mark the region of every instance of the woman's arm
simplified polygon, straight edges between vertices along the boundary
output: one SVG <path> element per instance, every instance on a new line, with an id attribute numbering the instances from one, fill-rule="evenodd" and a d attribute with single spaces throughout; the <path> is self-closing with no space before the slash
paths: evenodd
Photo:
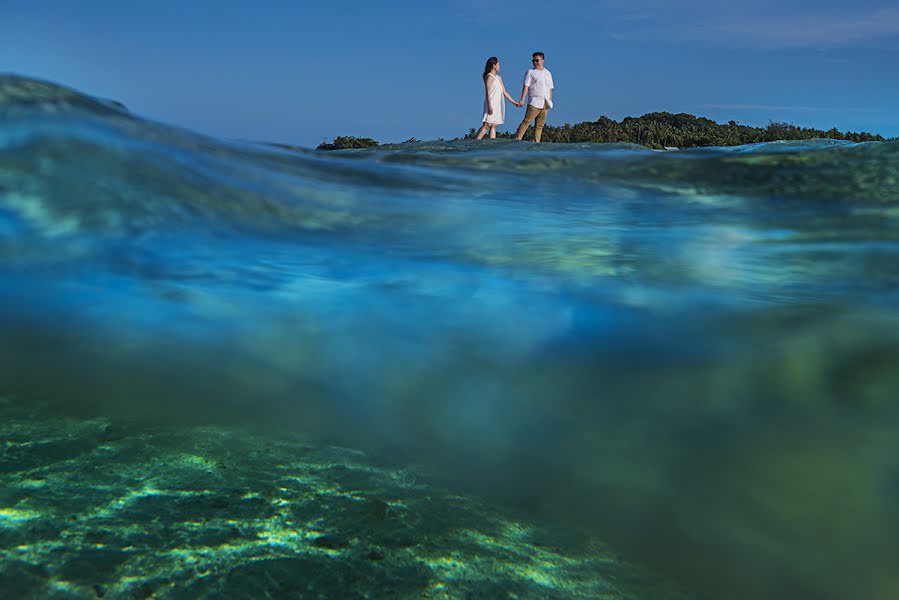
<path id="1" fill-rule="evenodd" d="M 503 85 L 502 92 L 505 98 L 507 99 L 516 106 L 522 106 L 513 98 L 512 98 Z"/>
<path id="2" fill-rule="evenodd" d="M 488 108 L 487 114 L 492 115 L 494 110 L 490 101 L 490 95 L 493 84 L 493 78 L 489 77 L 485 77 L 485 84 L 486 100 Z"/>

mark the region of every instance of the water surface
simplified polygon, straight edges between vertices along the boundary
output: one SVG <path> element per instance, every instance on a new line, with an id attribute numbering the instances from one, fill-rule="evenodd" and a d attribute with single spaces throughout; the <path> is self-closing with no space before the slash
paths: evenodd
<path id="1" fill-rule="evenodd" d="M 332 153 L 290 152 L 269 146 L 216 140 L 137 118 L 117 105 L 37 82 L 6 76 L 0 84 L 0 394 L 12 411 L 41 410 L 34 419 L 84 419 L 87 428 L 127 423 L 144 437 L 156 427 L 238 426 L 361 451 L 389 469 L 415 469 L 459 494 L 470 494 L 520 520 L 594 536 L 629 561 L 703 598 L 892 598 L 899 595 L 899 368 L 899 186 L 899 144 L 858 144 L 821 140 L 661 153 L 630 145 L 436 141 Z M 15 492 L 43 466 L 15 453 L 11 436 L 4 454 L 7 493 L 0 495 L 0 533 L 9 532 L 43 497 Z M 503 578 L 512 593 L 566 597 L 597 595 L 595 588 L 519 588 Z M 52 566 L 37 578 L 61 578 L 74 567 Z M 67 593 L 78 594 L 96 584 L 75 582 Z M 16 557 L 11 540 L 0 560 Z"/>

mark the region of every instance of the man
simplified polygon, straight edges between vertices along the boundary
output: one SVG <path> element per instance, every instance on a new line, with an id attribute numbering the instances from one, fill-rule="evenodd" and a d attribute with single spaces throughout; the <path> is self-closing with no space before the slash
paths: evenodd
<path id="1" fill-rule="evenodd" d="M 553 80 L 550 71 L 544 67 L 544 53 L 535 51 L 532 56 L 533 67 L 525 73 L 524 84 L 519 105 L 523 104 L 527 96 L 528 103 L 524 119 L 519 126 L 516 135 L 517 141 L 522 139 L 531 121 L 535 119 L 535 141 L 540 143 L 548 110 L 552 108 Z"/>

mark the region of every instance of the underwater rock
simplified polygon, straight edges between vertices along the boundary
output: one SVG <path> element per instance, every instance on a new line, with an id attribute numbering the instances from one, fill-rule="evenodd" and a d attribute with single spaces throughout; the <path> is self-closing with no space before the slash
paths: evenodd
<path id="1" fill-rule="evenodd" d="M 36 445 L 52 438 L 83 449 L 77 453 L 42 453 L 40 462 L 30 461 L 0 473 L 0 491 L 23 491 L 0 502 L 0 588 L 12 597 L 50 597 L 49 591 L 63 585 L 68 598 L 186 598 L 259 596 L 352 598 L 491 597 L 513 593 L 522 598 L 597 599 L 637 600 L 648 582 L 658 581 L 653 598 L 686 599 L 682 591 L 620 560 L 596 540 L 590 545 L 569 544 L 561 532 L 518 522 L 478 500 L 420 484 L 404 485 L 398 472 L 371 464 L 361 453 L 285 439 L 262 438 L 236 429 L 205 427 L 134 428 L 114 445 L 103 442 L 109 422 L 29 416 L 20 411 L 8 410 L 0 414 L 0 437 L 17 440 L 25 431 Z M 226 475 L 207 466 L 226 462 L 233 466 Z"/>

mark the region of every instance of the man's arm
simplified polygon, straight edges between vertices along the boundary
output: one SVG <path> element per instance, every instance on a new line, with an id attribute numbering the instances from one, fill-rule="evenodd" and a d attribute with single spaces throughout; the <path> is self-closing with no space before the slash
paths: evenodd
<path id="1" fill-rule="evenodd" d="M 521 98 L 518 102 L 523 106 L 525 101 L 529 87 L 528 85 L 524 85 L 522 91 Z"/>

